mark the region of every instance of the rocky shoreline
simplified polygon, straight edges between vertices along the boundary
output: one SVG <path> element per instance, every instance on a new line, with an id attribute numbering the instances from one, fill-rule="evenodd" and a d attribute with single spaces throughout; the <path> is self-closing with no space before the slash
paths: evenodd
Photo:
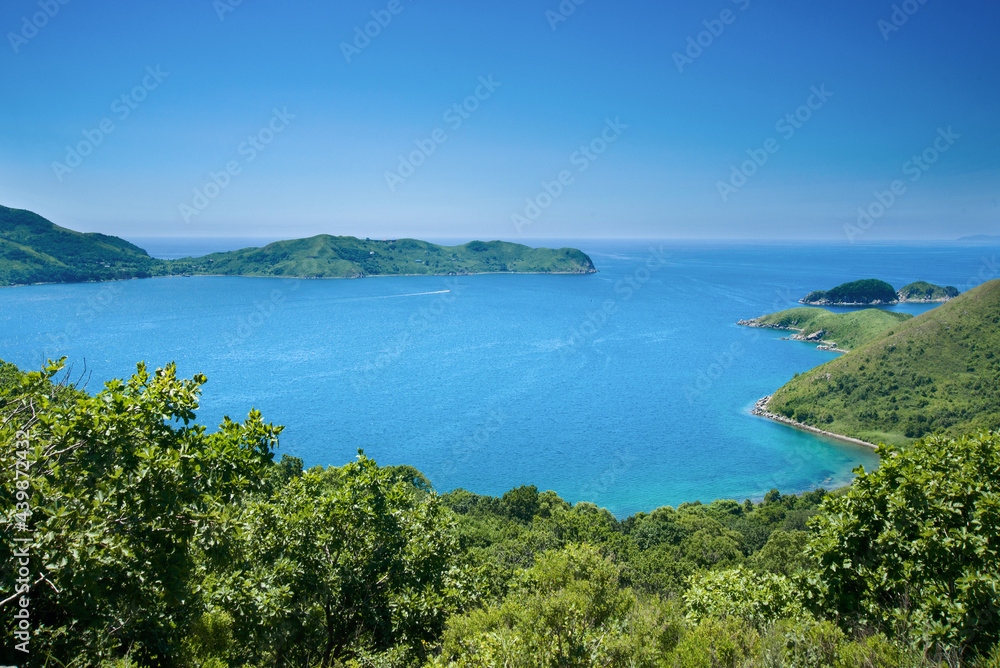
<path id="1" fill-rule="evenodd" d="M 768 395 L 757 401 L 754 407 L 751 411 L 752 415 L 759 416 L 812 432 L 855 444 L 866 446 L 875 449 L 876 445 L 869 442 L 823 430 L 794 420 L 785 416 L 768 411 L 769 403 L 773 395 Z"/>
<path id="2" fill-rule="evenodd" d="M 846 353 L 850 351 L 838 347 L 837 343 L 822 339 L 826 332 L 821 330 L 808 334 L 803 334 L 804 330 L 800 328 L 795 328 L 787 325 L 773 324 L 766 324 L 759 322 L 759 318 L 749 320 L 739 320 L 736 325 L 757 328 L 761 328 L 797 332 L 789 337 L 781 337 L 782 340 L 791 340 L 822 344 L 817 346 L 817 350 L 821 350 L 838 353 Z"/>

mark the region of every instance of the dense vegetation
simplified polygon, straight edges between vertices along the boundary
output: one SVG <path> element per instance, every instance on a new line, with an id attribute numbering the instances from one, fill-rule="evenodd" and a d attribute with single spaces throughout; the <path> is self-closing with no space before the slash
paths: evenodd
<path id="1" fill-rule="evenodd" d="M 460 246 L 448 247 L 411 239 L 379 241 L 325 235 L 272 243 L 263 248 L 249 248 L 197 258 L 166 260 L 152 258 L 143 250 L 119 238 L 96 233 L 85 234 L 59 227 L 32 212 L 0 207 L 0 286 L 45 283 L 99 281 L 190 274 L 323 278 L 410 274 L 463 274 L 497 272 L 566 273 L 592 273 L 596 271 L 590 258 L 579 250 L 567 248 L 553 250 L 497 241 L 488 242 L 474 241 Z"/>
<path id="2" fill-rule="evenodd" d="M 388 240 L 384 241 L 320 235 L 311 238 L 276 242 L 263 247 L 213 254 L 199 258 L 187 258 L 166 263 L 170 274 L 207 274 L 320 278 L 410 274 L 463 274 L 497 272 L 571 273 L 591 273 L 595 271 L 591 259 L 579 250 L 564 248 L 556 250 L 530 247 L 502 241 L 483 242 L 477 241 L 453 247 L 442 246 L 412 239 Z"/>
<path id="3" fill-rule="evenodd" d="M 912 282 L 897 291 L 889 283 L 876 279 L 864 279 L 843 284 L 827 291 L 813 291 L 800 301 L 806 304 L 833 305 L 867 305 L 892 304 L 902 302 L 946 301 L 959 295 L 958 289 L 952 286 L 943 287 L 923 281 Z"/>
<path id="4" fill-rule="evenodd" d="M 769 409 L 798 421 L 837 433 L 873 442 L 905 443 L 934 432 L 955 436 L 976 431 L 1000 428 L 1000 280 L 994 280 L 963 294 L 930 311 L 899 323 L 879 338 L 839 358 L 794 378 L 774 394 Z"/>
<path id="5" fill-rule="evenodd" d="M 898 300 L 903 302 L 910 301 L 946 301 L 958 296 L 960 293 L 957 288 L 950 286 L 942 287 L 923 281 L 918 281 L 907 285 L 897 291 Z"/>
<path id="6" fill-rule="evenodd" d="M 912 317 L 912 315 L 875 309 L 868 309 L 843 313 L 835 313 L 828 310 L 814 307 L 798 307 L 759 317 L 749 322 L 750 326 L 780 329 L 792 329 L 801 331 L 804 337 L 819 333 L 821 341 L 828 345 L 836 344 L 838 349 L 849 350 L 876 339 L 891 327 Z"/>
<path id="7" fill-rule="evenodd" d="M 902 451 L 883 448 L 881 469 L 861 475 L 848 491 L 785 496 L 772 489 L 760 503 L 721 500 L 661 508 L 621 520 L 589 503 L 569 504 L 554 494 L 523 485 L 498 498 L 457 490 L 441 496 L 411 467 L 380 467 L 362 454 L 347 466 L 305 470 L 294 457 L 273 461 L 280 431 L 255 412 L 210 434 L 194 420 L 203 377 L 177 379 L 173 366 L 109 383 L 94 396 L 56 382 L 59 365 L 29 375 L 0 362 L 0 456 L 5 477 L 0 499 L 6 530 L 0 548 L 2 591 L 14 591 L 17 576 L 27 583 L 31 653 L 26 664 L 92 666 L 574 666 L 725 667 L 750 666 L 999 666 L 1000 509 L 1000 432 L 955 439 L 927 438 Z M 18 595 L 0 601 L 4 638 L 15 638 Z M 9 566 L 28 536 L 28 569 L 17 575 Z M 25 665 L 8 639 L 2 661 Z"/>
<path id="8" fill-rule="evenodd" d="M 807 304 L 889 304 L 897 302 L 897 295 L 895 290 L 889 283 L 876 279 L 864 279 L 843 284 L 827 291 L 813 291 L 800 301 Z"/>
<path id="9" fill-rule="evenodd" d="M 159 262 L 134 245 L 119 238 L 95 233 L 85 234 L 59 227 L 34 213 L 0 206 L 0 286 L 32 283 L 96 281 L 148 277 L 158 270 Z"/>

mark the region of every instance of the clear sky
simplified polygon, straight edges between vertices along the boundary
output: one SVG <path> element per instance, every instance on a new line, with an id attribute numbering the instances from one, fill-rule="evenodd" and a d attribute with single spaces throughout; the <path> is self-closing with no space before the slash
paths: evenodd
<path id="1" fill-rule="evenodd" d="M 814 238 L 863 241 L 940 238 L 1000 232 L 1000 4 L 991 0 L 706 0 L 671 2 L 644 0 L 368 0 L 357 2 L 250 0 L 5 0 L 0 7 L 0 77 L 5 95 L 0 112 L 0 204 L 36 211 L 65 227 L 126 236 L 303 236 L 322 233 L 377 237 L 484 238 Z"/>

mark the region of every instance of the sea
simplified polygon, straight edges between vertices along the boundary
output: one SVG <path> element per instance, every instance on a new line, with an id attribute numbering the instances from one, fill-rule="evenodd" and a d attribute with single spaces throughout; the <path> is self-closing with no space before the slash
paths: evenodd
<path id="1" fill-rule="evenodd" d="M 877 277 L 898 287 L 920 279 L 965 290 L 1000 275 L 996 260 L 1000 247 L 951 244 L 859 245 L 692 242 L 627 240 L 562 240 L 532 245 L 579 247 L 591 256 L 599 272 L 591 275 L 485 275 L 454 277 L 379 277 L 349 281 L 221 277 L 158 278 L 96 284 L 48 285 L 0 289 L 0 357 L 25 369 L 39 369 L 46 360 L 66 356 L 71 377 L 96 393 L 108 379 L 127 377 L 141 360 L 153 368 L 176 362 L 180 375 L 206 374 L 198 420 L 213 429 L 227 416 L 239 421 L 254 407 L 270 422 L 285 426 L 277 453 L 300 457 L 306 466 L 343 466 L 362 451 L 381 465 L 415 465 L 441 493 L 458 488 L 496 496 L 523 484 L 554 491 L 569 502 L 591 501 L 620 517 L 685 502 L 761 498 L 772 488 L 786 494 L 848 485 L 859 466 L 872 471 L 879 459 L 871 449 L 806 432 L 750 415 L 753 404 L 794 376 L 836 357 L 807 343 L 781 340 L 782 332 L 738 327 L 735 322 L 791 307 L 806 293 L 860 278 Z M 180 257 L 261 244 L 253 239 L 133 239 L 156 257 Z M 910 304 L 890 308 L 917 314 L 935 306 Z"/>

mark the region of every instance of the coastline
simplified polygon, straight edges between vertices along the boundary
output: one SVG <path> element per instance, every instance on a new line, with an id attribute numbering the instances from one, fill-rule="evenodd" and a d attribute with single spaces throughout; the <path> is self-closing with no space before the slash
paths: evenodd
<path id="1" fill-rule="evenodd" d="M 841 348 L 834 342 L 829 342 L 821 338 L 815 340 L 801 334 L 806 330 L 785 325 L 773 324 L 763 324 L 759 322 L 759 318 L 748 320 L 739 320 L 735 325 L 756 328 L 769 329 L 773 330 L 798 332 L 788 337 L 779 337 L 783 340 L 791 340 L 808 343 L 817 343 L 817 350 L 839 353 L 847 353 L 851 350 Z"/>
<path id="2" fill-rule="evenodd" d="M 2 285 L 0 288 L 11 288 L 50 285 L 64 285 L 110 283 L 134 280 L 140 280 L 156 278 L 224 277 L 255 278 L 273 278 L 303 280 L 352 280 L 368 278 L 399 277 L 452 277 L 490 275 L 550 275 L 571 276 L 575 275 L 584 276 L 601 272 L 596 269 L 592 271 L 577 272 L 573 271 L 522 271 L 490 272 L 446 273 L 392 274 L 375 274 L 359 276 L 330 276 L 318 277 L 229 274 L 167 274 L 144 277 L 119 278 L 93 281 L 55 282 L 44 282 L 25 284 Z"/>
<path id="3" fill-rule="evenodd" d="M 793 419 L 768 411 L 768 405 L 773 395 L 769 395 L 762 398 L 756 402 L 754 407 L 751 411 L 752 415 L 762 417 L 794 427 L 850 443 L 876 449 L 877 445 L 869 442 L 820 429 L 816 427 L 792 420 Z"/>

